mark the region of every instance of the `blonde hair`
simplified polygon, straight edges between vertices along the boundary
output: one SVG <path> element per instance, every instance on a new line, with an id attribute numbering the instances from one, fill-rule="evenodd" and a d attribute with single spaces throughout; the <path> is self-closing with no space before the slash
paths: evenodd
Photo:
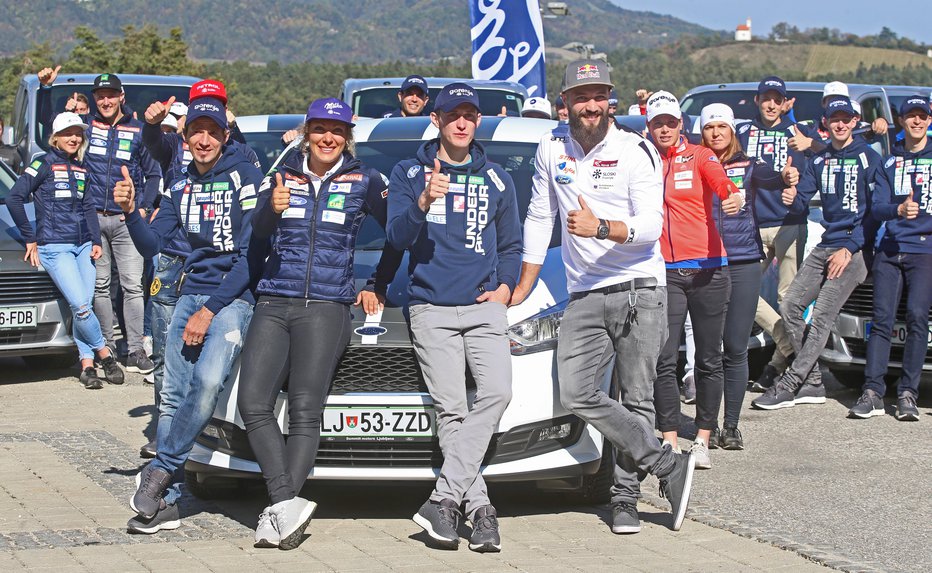
<path id="1" fill-rule="evenodd" d="M 309 140 L 310 132 L 310 124 L 316 120 L 312 119 L 304 123 L 303 128 L 303 139 L 300 148 L 305 155 L 309 154 L 310 150 L 310 144 Z M 345 151 L 354 157 L 355 157 L 355 141 L 353 131 L 353 127 L 347 124 L 347 131 L 345 139 Z"/>
<path id="2" fill-rule="evenodd" d="M 85 131 L 81 131 L 82 142 L 75 155 L 76 158 L 79 162 L 83 162 L 86 151 L 88 147 L 88 142 Z M 59 133 L 53 133 L 49 138 L 48 143 L 50 147 L 54 147 L 61 150 L 57 143 L 59 137 Z"/>
<path id="3" fill-rule="evenodd" d="M 739 140 L 736 135 L 735 130 L 729 125 L 727 124 L 731 129 L 732 138 L 727 148 L 723 152 L 719 159 L 723 163 L 734 157 L 744 151 Z M 702 130 L 701 145 L 703 146 L 712 149 L 706 142 L 704 129 Z"/>

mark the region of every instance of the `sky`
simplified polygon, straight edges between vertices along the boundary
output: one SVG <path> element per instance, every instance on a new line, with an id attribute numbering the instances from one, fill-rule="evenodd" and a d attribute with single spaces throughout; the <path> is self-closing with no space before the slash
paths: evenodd
<path id="1" fill-rule="evenodd" d="M 610 0 L 623 8 L 666 14 L 716 30 L 731 30 L 751 16 L 754 35 L 768 35 L 774 24 L 784 21 L 801 29 L 823 27 L 836 28 L 842 31 L 862 35 L 878 34 L 884 25 L 899 35 L 907 37 L 915 41 L 932 45 L 932 20 L 928 17 L 923 18 L 911 17 L 908 13 L 896 8 L 884 11 L 877 8 L 884 5 L 892 7 L 899 3 L 886 3 L 875 0 L 848 0 L 843 3 L 847 9 L 839 10 L 837 2 L 823 2 L 808 0 L 783 0 L 778 3 L 759 2 L 744 0 Z"/>

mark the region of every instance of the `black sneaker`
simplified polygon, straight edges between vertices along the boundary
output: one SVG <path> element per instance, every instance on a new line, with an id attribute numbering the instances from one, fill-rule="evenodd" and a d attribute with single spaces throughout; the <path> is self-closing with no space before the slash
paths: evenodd
<path id="1" fill-rule="evenodd" d="M 159 508 L 154 516 L 148 520 L 137 516 L 129 520 L 127 524 L 127 529 L 130 533 L 153 534 L 161 530 L 171 530 L 179 528 L 181 523 L 177 504 L 168 505 L 164 500 L 160 500 Z"/>
<path id="2" fill-rule="evenodd" d="M 640 532 L 641 528 L 640 524 L 639 517 L 635 503 L 625 502 L 613 503 L 612 511 L 613 515 L 611 529 L 614 534 L 631 534 Z"/>
<path id="3" fill-rule="evenodd" d="M 691 454 L 674 454 L 675 460 L 674 469 L 660 480 L 660 494 L 670 502 L 673 519 L 672 530 L 679 531 L 683 523 L 690 496 L 695 466 L 695 457 Z"/>
<path id="4" fill-rule="evenodd" d="M 427 532 L 431 538 L 437 542 L 443 548 L 456 549 L 459 544 L 459 536 L 457 531 L 462 515 L 456 503 L 450 499 L 443 499 L 440 503 L 429 500 L 422 505 L 417 514 L 413 515 L 413 520 Z"/>
<path id="5" fill-rule="evenodd" d="M 154 468 L 150 461 L 136 477 L 137 490 L 130 501 L 130 506 L 142 518 L 146 520 L 153 518 L 159 510 L 162 502 L 162 496 L 171 479 L 171 474 L 160 468 Z"/>
<path id="6" fill-rule="evenodd" d="M 726 426 L 722 431 L 720 438 L 720 446 L 726 450 L 743 450 L 744 448 L 742 435 L 738 427 L 730 428 Z"/>
<path id="7" fill-rule="evenodd" d="M 124 383 L 124 373 L 114 357 L 112 353 L 111 355 L 105 358 L 101 359 L 101 366 L 104 371 L 104 375 L 109 384 L 119 385 Z"/>
<path id="8" fill-rule="evenodd" d="M 150 358 L 146 354 L 144 350 L 139 349 L 127 355 L 126 368 L 127 371 L 145 374 L 151 373 L 154 369 L 154 364 Z"/>
<path id="9" fill-rule="evenodd" d="M 102 389 L 103 385 L 97 374 L 95 367 L 88 367 L 83 369 L 79 377 L 79 379 L 86 389 L 95 390 Z"/>
<path id="10" fill-rule="evenodd" d="M 151 459 L 156 457 L 157 453 L 156 444 L 156 440 L 154 439 L 149 442 L 140 448 L 139 454 L 141 458 L 147 459 Z"/>
<path id="11" fill-rule="evenodd" d="M 863 392 L 854 406 L 851 407 L 848 412 L 848 417 L 853 418 L 867 419 L 874 416 L 883 415 L 885 411 L 883 400 L 875 391 L 867 389 Z"/>
<path id="12" fill-rule="evenodd" d="M 795 397 L 794 393 L 781 383 L 777 382 L 765 391 L 763 395 L 751 402 L 752 407 L 765 410 L 772 410 L 791 407 L 795 405 Z"/>
<path id="13" fill-rule="evenodd" d="M 721 442 L 721 430 L 717 427 L 712 430 L 710 437 L 708 445 L 707 444 L 708 449 L 719 449 Z"/>
<path id="14" fill-rule="evenodd" d="M 487 552 L 501 552 L 501 542 L 496 510 L 492 505 L 486 505 L 477 509 L 473 519 L 473 529 L 469 539 L 469 549 L 473 551 L 482 553 Z"/>
<path id="15" fill-rule="evenodd" d="M 826 392 L 823 384 L 813 384 L 805 383 L 800 386 L 795 395 L 794 404 L 824 404 L 826 401 Z"/>
<path id="16" fill-rule="evenodd" d="M 774 367 L 767 363 L 759 379 L 752 384 L 750 390 L 756 393 L 762 393 L 773 386 L 780 373 Z"/>
<path id="17" fill-rule="evenodd" d="M 901 421 L 919 421 L 919 413 L 915 397 L 910 393 L 905 393 L 899 397 L 897 403 L 896 418 Z"/>

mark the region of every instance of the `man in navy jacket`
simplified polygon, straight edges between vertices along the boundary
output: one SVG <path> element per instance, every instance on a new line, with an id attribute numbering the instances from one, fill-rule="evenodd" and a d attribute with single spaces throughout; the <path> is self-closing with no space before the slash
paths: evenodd
<path id="1" fill-rule="evenodd" d="M 906 98 L 899 108 L 899 120 L 904 136 L 903 142 L 894 147 L 893 154 L 887 159 L 873 195 L 872 216 L 876 221 L 886 221 L 885 230 L 873 263 L 873 320 L 870 325 L 863 395 L 849 411 L 849 417 L 864 418 L 884 414 L 885 377 L 890 359 L 891 340 L 896 339 L 903 344 L 902 372 L 897 389 L 898 395 L 896 417 L 903 421 L 919 421 L 917 403 L 919 382 L 928 348 L 929 310 L 932 305 L 932 227 L 932 141 L 928 136 L 932 115 L 929 100 L 919 96 Z M 904 284 L 907 290 L 905 325 L 896 325 L 897 312 Z"/>
<path id="2" fill-rule="evenodd" d="M 422 145 L 416 157 L 396 164 L 389 183 L 387 237 L 394 248 L 410 250 L 410 325 L 416 354 L 433 400 L 444 461 L 435 490 L 413 518 L 438 544 L 455 549 L 459 542 L 460 505 L 464 503 L 474 528 L 468 547 L 475 551 L 499 551 L 501 546 L 495 509 L 491 504 L 479 468 L 494 431 L 511 398 L 511 358 L 506 331 L 508 327 L 506 309 L 520 272 L 521 238 L 517 199 L 512 178 L 502 167 L 487 160 L 482 145 L 473 140 L 481 119 L 477 93 L 467 84 L 453 83 L 440 90 L 431 118 L 441 136 Z M 465 387 L 467 362 L 476 381 L 477 395 L 471 410 L 467 406 Z"/>
<path id="3" fill-rule="evenodd" d="M 224 106 L 217 98 L 205 97 L 190 105 L 184 134 L 194 157 L 185 174 L 170 185 L 170 196 L 163 199 L 159 212 L 150 225 L 133 209 L 133 183 L 126 173 L 114 191 L 114 199 L 125 212 L 131 237 L 144 256 L 155 256 L 180 228 L 191 246 L 179 287 L 180 294 L 170 323 L 165 351 L 165 370 L 157 431 L 157 456 L 137 477 L 137 491 L 130 504 L 139 516 L 129 521 L 129 530 L 150 533 L 179 526 L 176 503 L 180 493 L 176 486 L 165 492 L 175 471 L 184 464 L 195 440 L 210 419 L 232 365 L 240 351 L 245 330 L 251 317 L 254 300 L 248 288 L 250 279 L 247 253 L 251 231 L 251 216 L 262 174 L 243 154 L 225 145 L 229 135 Z"/>

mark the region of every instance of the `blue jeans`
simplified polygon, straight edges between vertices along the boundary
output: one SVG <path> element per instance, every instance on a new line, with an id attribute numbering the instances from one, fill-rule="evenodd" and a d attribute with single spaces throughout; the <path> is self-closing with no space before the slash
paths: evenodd
<path id="1" fill-rule="evenodd" d="M 160 395 L 164 376 L 164 352 L 169 325 L 179 296 L 179 280 L 181 276 L 185 258 L 161 254 L 157 258 L 153 280 L 149 290 L 150 294 L 148 314 L 150 318 L 152 330 L 152 358 L 155 368 L 153 373 L 155 390 L 155 403 L 157 409 L 160 405 L 161 399 Z"/>
<path id="2" fill-rule="evenodd" d="M 91 243 L 87 242 L 81 245 L 55 243 L 38 246 L 39 260 L 63 295 L 70 306 L 73 315 L 72 326 L 73 337 L 78 348 L 80 359 L 93 359 L 95 350 L 101 350 L 105 345 L 100 323 L 93 311 L 94 284 L 96 275 L 95 267 L 90 257 Z"/>
<path id="3" fill-rule="evenodd" d="M 183 295 L 178 299 L 168 330 L 168 336 L 165 348 L 165 377 L 163 381 L 157 431 L 157 456 L 152 463 L 154 468 L 160 468 L 172 474 L 184 464 L 197 438 L 211 418 L 232 366 L 239 354 L 253 311 L 252 305 L 240 299 L 235 300 L 213 317 L 202 345 L 187 346 L 182 339 L 188 319 L 203 307 L 209 295 Z M 176 484 L 165 495 L 166 503 L 174 503 L 181 494 Z"/>
<path id="4" fill-rule="evenodd" d="M 893 330 L 904 283 L 908 291 L 906 303 L 906 334 L 902 364 L 902 374 L 898 386 L 898 396 L 910 391 L 917 398 L 919 383 L 928 347 L 929 308 L 932 303 L 932 260 L 931 254 L 909 253 L 888 254 L 878 250 L 873 263 L 873 278 L 874 292 L 873 319 L 867 347 L 867 363 L 865 369 L 865 390 L 870 389 L 883 396 L 886 390 L 884 377 L 887 372 Z"/>

